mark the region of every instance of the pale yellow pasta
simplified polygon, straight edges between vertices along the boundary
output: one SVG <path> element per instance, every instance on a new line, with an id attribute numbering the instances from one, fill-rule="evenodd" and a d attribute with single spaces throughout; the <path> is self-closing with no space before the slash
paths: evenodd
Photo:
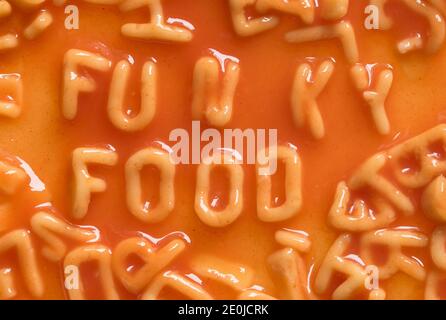
<path id="1" fill-rule="evenodd" d="M 41 297 L 44 292 L 44 285 L 41 274 L 38 268 L 36 255 L 34 247 L 31 241 L 31 237 L 29 231 L 23 229 L 19 229 L 10 232 L 0 237 L 0 254 L 14 250 L 16 251 L 20 270 L 21 272 L 22 278 L 29 292 L 35 297 Z"/>
<path id="2" fill-rule="evenodd" d="M 86 148 L 78 148 L 73 151 L 72 158 L 72 165 L 74 177 L 73 196 L 73 201 L 72 216 L 76 219 L 83 219 L 87 213 L 91 197 L 91 193 L 105 192 L 107 185 L 103 179 L 91 176 L 88 170 L 88 164 L 100 164 L 110 166 L 116 165 L 119 156 L 115 150 L 107 148 Z"/>
<path id="3" fill-rule="evenodd" d="M 38 36 L 53 23 L 53 18 L 50 12 L 45 10 L 42 10 L 36 17 L 25 29 L 23 33 L 25 37 L 26 38 L 30 40 L 35 38 Z"/>
<path id="4" fill-rule="evenodd" d="M 121 28 L 121 33 L 127 37 L 143 40 L 160 40 L 178 42 L 188 42 L 192 40 L 193 36 L 192 32 L 185 28 L 166 24 L 163 12 L 162 0 L 125 0 L 120 5 L 120 9 L 125 12 L 141 8 L 148 8 L 150 11 L 150 22 L 146 23 L 130 23 L 124 24 Z"/>
<path id="5" fill-rule="evenodd" d="M 262 292 L 252 289 L 245 289 L 247 290 L 243 290 L 239 295 L 237 299 L 240 300 L 277 300 L 276 298 L 272 296 Z"/>
<path id="6" fill-rule="evenodd" d="M 423 192 L 421 199 L 421 205 L 424 213 L 430 218 L 435 221 L 440 222 L 446 222 L 446 179 L 442 174 L 436 178 L 427 186 Z"/>
<path id="7" fill-rule="evenodd" d="M 430 148 L 433 144 L 440 143 L 443 150 L 445 150 L 446 142 L 446 125 L 442 124 L 435 127 L 415 137 L 408 140 L 401 144 L 396 146 L 389 150 L 390 157 L 395 166 L 394 174 L 398 181 L 407 188 L 419 188 L 428 184 L 434 178 L 446 171 L 446 159 L 440 159 L 436 157 L 432 157 Z M 400 170 L 398 163 L 400 161 L 406 159 L 412 155 L 418 163 L 419 170 L 406 172 L 408 170 Z"/>
<path id="8" fill-rule="evenodd" d="M 14 283 L 12 272 L 12 269 L 8 268 L 3 268 L 1 269 L 0 270 L 0 300 L 6 300 L 11 299 L 15 297 L 17 293 Z"/>
<path id="9" fill-rule="evenodd" d="M 317 71 L 314 72 L 311 66 L 305 63 L 299 66 L 295 74 L 291 95 L 291 103 L 294 121 L 295 125 L 298 127 L 308 126 L 314 138 L 319 139 L 323 138 L 325 134 L 325 126 L 316 100 L 326 86 L 334 71 L 334 62 L 330 60 L 326 60 L 318 67 Z"/>
<path id="10" fill-rule="evenodd" d="M 155 278 L 150 285 L 145 291 L 141 297 L 142 300 L 157 300 L 160 293 L 165 287 L 171 288 L 188 298 L 195 300 L 213 300 L 212 296 L 208 293 L 197 283 L 181 275 L 177 272 L 171 271 L 166 271 Z"/>
<path id="11" fill-rule="evenodd" d="M 65 255 L 67 250 L 67 246 L 61 238 L 66 238 L 72 241 L 79 243 L 93 242 L 99 238 L 99 231 L 90 227 L 79 227 L 68 223 L 58 218 L 51 214 L 44 212 L 38 212 L 32 217 L 30 222 L 33 234 L 37 235 L 45 244 L 42 250 L 42 254 L 48 259 L 54 261 L 60 261 Z"/>
<path id="12" fill-rule="evenodd" d="M 26 182 L 27 176 L 23 169 L 19 167 L 10 164 L 4 161 L 0 161 L 0 191 L 7 195 L 11 195 L 18 191 Z"/>
<path id="13" fill-rule="evenodd" d="M 421 233 L 415 230 L 407 228 L 401 228 L 399 229 L 382 229 L 365 233 L 361 236 L 360 243 L 360 248 L 361 256 L 368 265 L 373 265 L 375 261 L 374 262 L 373 248 L 377 246 L 385 246 L 388 250 L 387 260 L 384 264 L 380 264 L 379 271 L 379 275 L 380 279 L 388 279 L 400 271 L 405 273 L 420 281 L 424 280 L 426 276 L 426 272 L 419 260 L 412 256 L 408 256 L 403 253 L 403 248 L 409 247 L 414 248 L 425 248 L 428 244 L 428 237 Z"/>
<path id="14" fill-rule="evenodd" d="M 230 287 L 237 291 L 241 291 L 251 286 L 254 278 L 254 271 L 251 267 L 221 259 L 215 256 L 202 254 L 190 260 L 190 267 L 196 274 L 202 278 L 213 280 Z"/>
<path id="15" fill-rule="evenodd" d="M 306 253 L 310 250 L 311 244 L 308 234 L 302 232 L 286 229 L 282 229 L 284 230 L 279 230 L 275 232 L 275 240 L 282 246 L 291 248 L 300 252 Z"/>
<path id="16" fill-rule="evenodd" d="M 430 249 L 432 259 L 436 266 L 446 272 L 446 226 L 444 225 L 442 226 L 438 226 L 434 231 L 431 238 Z"/>
<path id="17" fill-rule="evenodd" d="M 386 292 L 384 289 L 380 288 L 376 289 L 374 289 L 370 291 L 369 298 L 369 300 L 385 300 L 386 298 Z"/>
<path id="18" fill-rule="evenodd" d="M 445 6 L 436 0 L 432 1 L 433 0 L 424 1 L 426 0 L 403 0 L 404 3 L 414 12 L 422 16 L 428 21 L 430 28 L 427 41 L 425 46 L 427 51 L 431 53 L 438 51 L 444 42 L 446 34 L 446 25 L 442 13 L 445 14 Z M 389 0 L 370 0 L 370 3 L 377 6 L 379 10 L 379 20 L 380 28 L 386 30 L 392 27 L 392 19 L 385 14 L 384 6 Z M 402 53 L 408 52 L 405 42 L 416 40 L 414 44 L 408 44 L 414 49 L 418 48 L 423 39 L 409 38 L 408 39 L 404 39 L 402 44 L 400 43 L 398 47 L 402 45 L 404 49 L 399 51 Z"/>
<path id="19" fill-rule="evenodd" d="M 6 17 L 10 15 L 12 11 L 12 8 L 9 2 L 5 0 L 0 0 L 0 18 Z"/>
<path id="20" fill-rule="evenodd" d="M 397 48 L 400 53 L 403 54 L 420 49 L 423 47 L 423 41 L 422 37 L 418 34 L 416 35 L 402 40 L 397 43 Z"/>
<path id="21" fill-rule="evenodd" d="M 379 29 L 384 30 L 389 30 L 393 25 L 393 21 L 386 13 L 384 7 L 388 0 L 369 0 L 370 4 L 374 6 L 378 9 L 379 18 L 378 21 L 379 25 Z"/>
<path id="22" fill-rule="evenodd" d="M 359 232 L 368 231 L 387 226 L 396 219 L 396 214 L 392 207 L 384 199 L 376 199 L 375 204 L 376 209 L 372 210 L 363 200 L 356 199 L 350 207 L 350 190 L 346 183 L 342 181 L 338 184 L 333 202 L 328 215 L 328 219 L 333 226 L 338 229 L 353 232 Z"/>
<path id="23" fill-rule="evenodd" d="M 139 293 L 143 289 L 147 286 L 154 276 L 167 266 L 180 254 L 184 251 L 186 245 L 183 240 L 176 239 L 159 248 L 155 248 L 153 244 L 141 237 L 135 237 L 121 241 L 114 250 L 112 260 L 112 265 L 114 273 L 126 289 L 135 294 Z M 127 261 L 131 255 L 136 255 L 145 263 L 138 269 L 130 271 Z"/>
<path id="24" fill-rule="evenodd" d="M 348 186 L 353 190 L 362 189 L 360 188 L 368 187 L 377 192 L 388 200 L 397 208 L 406 214 L 410 214 L 414 212 L 414 207 L 410 199 L 404 194 L 394 185 L 387 179 L 381 175 L 380 171 L 386 164 L 388 160 L 387 154 L 383 152 L 376 154 L 370 158 L 358 168 L 348 182 Z"/>
<path id="25" fill-rule="evenodd" d="M 286 13 L 300 17 L 305 24 L 310 24 L 314 22 L 315 14 L 315 5 L 313 0 L 257 0 L 255 7 L 260 13 L 269 11 L 274 10 Z"/>
<path id="26" fill-rule="evenodd" d="M 11 118 L 15 118 L 19 117 L 22 111 L 23 97 L 23 88 L 22 79 L 19 74 L 0 74 L 0 85 L 4 91 L 8 92 L 8 96 L 12 98 L 5 101 L 3 100 L 0 101 L 0 115 Z"/>
<path id="27" fill-rule="evenodd" d="M 440 284 L 443 283 L 446 279 L 446 274 L 438 272 L 439 271 L 431 271 L 428 275 L 426 280 L 425 291 L 425 300 L 443 300 L 444 298 L 445 297 L 441 297 L 440 290 Z"/>
<path id="28" fill-rule="evenodd" d="M 296 215 L 300 210 L 302 203 L 302 167 L 300 158 L 295 149 L 287 146 L 279 146 L 275 149 L 269 147 L 268 151 L 269 157 L 274 157 L 278 161 L 282 161 L 285 165 L 285 201 L 279 206 L 273 207 L 271 202 L 272 196 L 272 177 L 269 173 L 264 175 L 259 173 L 260 165 L 257 163 L 257 215 L 260 220 L 267 222 L 274 222 L 286 220 Z"/>
<path id="29" fill-rule="evenodd" d="M 319 0 L 320 9 L 321 9 L 321 17 L 327 20 L 337 20 L 342 18 L 347 14 L 349 7 L 349 0 Z"/>
<path id="30" fill-rule="evenodd" d="M 333 244 L 327 253 L 317 274 L 315 281 L 315 290 L 321 294 L 327 291 L 334 278 L 335 274 L 340 273 L 346 277 L 346 280 L 336 287 L 331 297 L 336 300 L 352 299 L 358 291 L 365 290 L 365 282 L 367 278 L 367 273 L 364 267 L 358 263 L 344 257 L 346 251 L 350 246 L 352 242 L 352 236 L 349 234 L 341 234 Z"/>
<path id="31" fill-rule="evenodd" d="M 368 84 L 372 82 L 368 73 L 364 65 L 362 64 L 357 64 L 352 67 L 351 72 L 352 77 L 359 91 L 361 91 L 364 99 L 369 105 L 374 123 L 379 133 L 384 135 L 390 133 L 390 126 L 385 107 L 385 102 L 391 88 L 393 81 L 393 72 L 390 68 L 379 72 L 375 87 L 370 89 Z"/>
<path id="32" fill-rule="evenodd" d="M 18 46 L 18 42 L 17 35 L 10 33 L 0 36 L 0 50 L 5 50 L 14 48 Z M 15 108 L 15 104 L 13 103 L 0 102 L 0 114 L 15 118 L 20 114 L 20 110 L 21 106 Z M 5 0 L 0 0 L 0 19 L 11 15 L 12 8 L 9 2 Z M 20 86 L 21 89 L 21 83 Z"/>
<path id="33" fill-rule="evenodd" d="M 278 25 L 279 21 L 278 17 L 270 16 L 266 16 L 258 18 L 252 19 L 247 19 L 245 12 L 245 8 L 255 4 L 257 0 L 229 0 L 232 21 L 235 32 L 240 36 L 251 36 L 271 29 Z"/>
<path id="34" fill-rule="evenodd" d="M 243 169 L 234 158 L 227 154 L 214 154 L 211 158 L 207 158 L 198 166 L 197 173 L 195 197 L 195 211 L 202 222 L 211 227 L 223 227 L 227 226 L 235 221 L 241 213 L 243 208 L 243 186 L 244 174 Z M 216 166 L 222 166 L 228 171 L 230 183 L 229 192 L 229 198 L 228 203 L 225 208 L 219 211 L 213 209 L 209 201 L 210 180 L 211 172 Z"/>
<path id="35" fill-rule="evenodd" d="M 71 49 L 66 52 L 64 57 L 63 92 L 62 111 L 65 118 L 71 120 L 75 118 L 78 108 L 78 95 L 82 92 L 93 92 L 96 88 L 96 84 L 94 80 L 89 77 L 80 75 L 78 72 L 78 67 L 84 67 L 103 72 L 110 70 L 111 66 L 111 61 L 97 54 L 86 51 L 75 49 Z"/>
<path id="36" fill-rule="evenodd" d="M 157 70 L 156 63 L 152 61 L 146 62 L 142 68 L 141 77 L 141 104 L 139 112 L 137 115 L 130 117 L 125 113 L 124 106 L 125 89 L 129 86 L 130 68 L 130 64 L 125 60 L 121 60 L 115 67 L 112 77 L 109 93 L 108 102 L 108 117 L 114 126 L 124 131 L 136 131 L 144 129 L 152 120 L 155 114 L 156 108 L 157 86 Z"/>
<path id="37" fill-rule="evenodd" d="M 7 34 L 0 36 L 0 50 L 6 50 L 11 49 L 17 47 L 19 43 L 18 40 L 17 35 L 13 34 L 9 33 L 11 34 Z"/>
<path id="38" fill-rule="evenodd" d="M 444 42 L 446 34 L 446 26 L 444 18 L 439 11 L 435 8 L 429 5 L 423 0 L 404 0 L 405 4 L 415 12 L 421 15 L 427 19 L 429 23 L 430 27 L 430 31 L 426 43 L 426 50 L 431 53 L 438 51 Z"/>
<path id="39" fill-rule="evenodd" d="M 64 271 L 69 266 L 73 266 L 80 270 L 82 264 L 91 262 L 95 262 L 98 267 L 97 274 L 105 296 L 106 300 L 117 300 L 119 297 L 114 281 L 111 265 L 111 260 L 112 252 L 108 247 L 101 245 L 89 245 L 87 246 L 81 246 L 69 252 L 64 259 Z M 83 300 L 87 299 L 86 295 L 86 291 L 84 288 L 84 284 L 81 277 L 81 272 L 78 273 L 79 279 L 78 287 L 75 287 L 68 289 L 68 295 L 71 300 Z"/>
<path id="40" fill-rule="evenodd" d="M 3 196 L 12 196 L 22 188 L 25 184 L 28 178 L 24 170 L 21 168 L 11 164 L 5 161 L 0 161 L 0 191 Z M 5 200 L 4 202 L 0 204 L 0 232 L 10 230 L 15 212 L 15 211 L 10 201 Z"/>
<path id="41" fill-rule="evenodd" d="M 193 79 L 193 89 L 192 116 L 196 119 L 200 119 L 204 116 L 210 125 L 220 127 L 226 125 L 231 119 L 233 111 L 233 103 L 235 93 L 239 79 L 240 68 L 237 62 L 230 60 L 224 68 L 223 76 L 220 78 L 221 67 L 218 61 L 215 57 L 204 57 L 199 59 L 195 65 Z"/>
<path id="42" fill-rule="evenodd" d="M 306 270 L 304 261 L 296 251 L 290 248 L 284 248 L 270 255 L 267 260 L 269 267 L 278 281 L 275 282 L 279 290 L 279 294 L 282 299 L 293 300 L 302 300 L 306 299 L 306 291 L 305 287 L 306 283 Z"/>
<path id="43" fill-rule="evenodd" d="M 354 29 L 350 23 L 346 21 L 342 21 L 332 25 L 323 25 L 303 28 L 301 29 L 289 32 L 285 36 L 285 40 L 292 43 L 298 43 L 314 41 L 337 38 L 340 40 L 344 50 L 344 53 L 349 63 L 357 63 L 359 59 L 358 49 Z"/>
<path id="44" fill-rule="evenodd" d="M 429 2 L 430 4 L 441 12 L 443 16 L 446 16 L 446 3 L 442 0 L 427 0 L 428 4 Z"/>
<path id="45" fill-rule="evenodd" d="M 130 212 L 141 221 L 148 223 L 154 223 L 159 222 L 166 218 L 173 209 L 175 204 L 175 192 L 174 188 L 175 170 L 175 165 L 171 162 L 169 154 L 165 151 L 151 147 L 139 151 L 132 155 L 128 160 L 125 166 L 126 192 L 127 205 Z M 148 201 L 143 201 L 142 197 L 141 178 L 141 170 L 148 165 L 154 165 L 160 172 L 159 202 L 155 207 Z"/>

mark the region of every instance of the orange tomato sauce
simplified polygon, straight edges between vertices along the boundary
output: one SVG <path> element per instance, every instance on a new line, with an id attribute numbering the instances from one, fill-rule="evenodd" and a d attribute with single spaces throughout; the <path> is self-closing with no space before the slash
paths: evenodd
<path id="1" fill-rule="evenodd" d="M 391 65 L 394 71 L 394 82 L 386 102 L 392 132 L 384 137 L 376 132 L 368 107 L 355 88 L 349 74 L 349 66 L 338 39 L 296 44 L 286 43 L 283 38 L 284 33 L 305 26 L 298 18 L 275 12 L 282 20 L 276 28 L 252 37 L 241 38 L 233 31 L 228 4 L 223 0 L 163 0 L 164 16 L 188 20 L 193 26 L 193 40 L 188 43 L 167 43 L 129 39 L 119 34 L 122 23 L 147 21 L 148 10 L 139 9 L 129 13 L 121 13 L 117 7 L 78 3 L 80 15 L 80 30 L 65 30 L 63 8 L 45 4 L 53 15 L 54 21 L 50 28 L 35 40 L 19 42 L 19 48 L 1 53 L 0 73 L 21 73 L 24 87 L 23 112 L 17 119 L 0 118 L 0 147 L 9 154 L 26 162 L 44 187 L 38 191 L 26 190 L 12 197 L 13 214 L 1 219 L 0 232 L 21 228 L 29 229 L 29 219 L 41 206 L 72 223 L 98 227 L 101 235 L 99 242 L 113 249 L 122 239 L 143 234 L 152 239 L 159 239 L 158 246 L 173 238 L 187 239 L 187 249 L 165 269 L 191 274 L 189 260 L 203 253 L 253 268 L 255 272 L 254 283 L 273 296 L 281 296 L 281 288 L 277 286 L 266 265 L 266 258 L 280 247 L 274 240 L 274 232 L 282 228 L 307 231 L 312 242 L 311 250 L 303 256 L 308 269 L 309 289 L 313 286 L 314 277 L 327 251 L 340 232 L 329 225 L 327 217 L 338 181 L 347 179 L 360 164 L 378 151 L 386 149 L 446 121 L 446 63 L 446 48 L 430 55 L 420 51 L 403 55 L 397 53 L 395 42 L 415 32 L 428 33 L 425 21 L 400 4 L 389 4 L 388 14 L 395 18 L 395 27 L 388 31 L 367 30 L 363 27 L 365 0 L 351 1 L 347 18 L 355 28 L 361 63 Z M 154 224 L 144 224 L 131 215 L 126 205 L 124 166 L 130 155 L 148 146 L 173 145 L 168 140 L 170 131 L 176 128 L 191 129 L 192 74 L 195 62 L 202 56 L 209 55 L 211 49 L 240 59 L 240 80 L 234 100 L 234 112 L 228 128 L 253 128 L 278 129 L 279 143 L 295 145 L 302 160 L 303 178 L 303 206 L 296 217 L 280 223 L 264 223 L 256 216 L 256 185 L 255 166 L 244 164 L 243 211 L 235 222 L 225 228 L 212 228 L 201 222 L 194 210 L 197 165 L 177 165 L 175 179 L 175 208 L 164 221 Z M 106 109 L 111 72 L 79 71 L 94 78 L 98 88 L 92 93 L 81 94 L 75 119 L 66 121 L 61 112 L 63 59 L 65 52 L 73 48 L 85 50 L 100 54 L 115 63 L 130 56 L 135 60 L 131 70 L 131 84 L 127 90 L 126 102 L 137 113 L 139 104 L 141 66 L 150 59 L 154 59 L 159 69 L 158 98 L 155 117 L 148 127 L 138 133 L 127 133 L 115 128 L 108 119 Z M 314 140 L 306 129 L 297 129 L 291 119 L 290 92 L 297 65 L 313 57 L 315 66 L 327 58 L 335 60 L 335 72 L 318 99 L 327 134 L 322 140 Z M 79 221 L 71 218 L 73 176 L 71 162 L 72 151 L 79 146 L 113 146 L 120 157 L 116 166 L 89 165 L 90 175 L 106 180 L 107 188 L 104 193 L 93 193 L 87 215 Z M 43 299 L 68 298 L 63 286 L 63 265 L 46 260 L 40 253 L 42 244 L 37 236 L 33 238 L 45 289 Z M 424 297 L 424 283 L 400 273 L 381 283 L 389 299 L 419 299 Z M 104 298 L 95 265 L 85 264 L 81 273 L 88 298 Z M 415 226 L 429 236 L 435 226 L 418 209 L 415 214 L 407 217 L 400 214 L 392 226 Z M 210 197 L 217 199 L 217 208 L 224 207 L 228 200 L 226 174 L 219 171 L 213 173 Z M 142 171 L 144 197 L 158 203 L 159 174 L 149 168 Z M 231 299 L 237 298 L 237 292 L 214 281 L 203 280 L 203 286 L 214 298 Z M 276 204 L 281 204 L 284 196 L 283 184 L 284 170 L 280 167 L 272 182 Z M 29 18 L 29 14 L 17 14 L 5 21 L 0 30 L 18 30 Z M 18 271 L 14 275 L 19 299 L 32 299 Z M 427 271 L 433 268 L 427 247 L 410 252 L 424 262 Z M 18 265 L 16 254 L 0 254 L 0 267 Z M 139 298 L 116 281 L 121 299 Z M 183 297 L 169 288 L 162 291 L 161 298 L 174 299 Z M 128 262 L 138 268 L 142 262 L 136 257 Z M 327 292 L 318 298 L 329 298 L 331 293 Z M 77 245 L 68 242 L 70 250 Z M 416 191 L 412 199 L 419 199 Z"/>

